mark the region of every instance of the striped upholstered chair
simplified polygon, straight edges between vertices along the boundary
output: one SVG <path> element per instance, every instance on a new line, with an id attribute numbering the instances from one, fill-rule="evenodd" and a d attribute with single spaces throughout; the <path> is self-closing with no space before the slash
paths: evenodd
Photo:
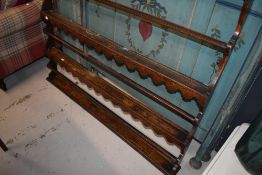
<path id="1" fill-rule="evenodd" d="M 2 9 L 0 12 L 0 88 L 6 91 L 4 80 L 7 76 L 21 68 L 44 56 L 45 52 L 45 47 L 46 37 L 43 33 L 43 24 L 40 20 L 40 12 L 42 4 L 42 0 L 32 0 L 34 1 L 7 9 Z"/>

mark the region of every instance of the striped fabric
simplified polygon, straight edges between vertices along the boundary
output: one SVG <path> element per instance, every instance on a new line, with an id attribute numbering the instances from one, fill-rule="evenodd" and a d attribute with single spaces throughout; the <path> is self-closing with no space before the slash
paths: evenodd
<path id="1" fill-rule="evenodd" d="M 45 47 L 46 37 L 43 33 L 43 29 L 44 25 L 40 20 L 40 13 L 42 2 L 42 0 L 35 0 L 27 5 L 23 5 L 2 11 L 0 11 L 0 79 L 4 78 L 13 72 L 22 67 L 30 63 L 36 59 L 43 57 L 45 53 Z"/>
<path id="2" fill-rule="evenodd" d="M 6 10 L 0 11 L 0 38 L 4 36 L 8 35 L 21 30 L 29 26 L 40 22 L 40 9 L 41 11 L 42 0 L 34 0 L 33 2 L 23 5 L 11 8 Z"/>

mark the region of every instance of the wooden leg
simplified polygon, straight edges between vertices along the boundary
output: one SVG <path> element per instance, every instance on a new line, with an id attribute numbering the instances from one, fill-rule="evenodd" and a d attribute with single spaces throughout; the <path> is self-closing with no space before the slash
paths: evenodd
<path id="1" fill-rule="evenodd" d="M 0 87 L 3 91 L 7 91 L 7 89 L 5 83 L 3 79 L 0 79 Z"/>
<path id="2" fill-rule="evenodd" d="M 8 149 L 4 142 L 0 139 L 0 146 L 3 150 L 4 151 L 6 152 Z"/>
<path id="3" fill-rule="evenodd" d="M 189 162 L 189 163 L 191 166 L 192 167 L 195 169 L 200 169 L 202 165 L 201 159 L 198 159 L 197 155 L 196 157 L 191 158 Z"/>
<path id="4" fill-rule="evenodd" d="M 211 153 L 213 149 L 212 149 L 208 151 L 204 154 L 204 155 L 201 160 L 204 162 L 208 162 L 211 158 Z"/>

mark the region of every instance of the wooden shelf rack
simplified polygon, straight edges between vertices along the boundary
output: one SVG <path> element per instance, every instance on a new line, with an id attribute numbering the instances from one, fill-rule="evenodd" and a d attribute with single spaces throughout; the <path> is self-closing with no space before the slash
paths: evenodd
<path id="1" fill-rule="evenodd" d="M 51 59 L 48 66 L 52 71 L 47 79 L 58 88 L 86 110 L 142 155 L 162 172 L 168 175 L 175 174 L 179 171 L 181 161 L 191 141 L 215 87 L 221 75 L 238 38 L 244 24 L 245 20 L 253 1 L 245 0 L 244 2 L 236 29 L 232 37 L 228 43 L 212 38 L 206 35 L 165 20 L 136 10 L 110 0 L 95 0 L 96 2 L 151 23 L 174 33 L 180 36 L 191 40 L 216 50 L 223 53 L 223 57 L 218 62 L 218 69 L 213 79 L 209 85 L 204 84 L 153 60 L 145 56 L 130 50 L 110 40 L 103 36 L 64 17 L 56 10 L 54 1 L 45 0 L 41 14 L 43 20 L 47 25 L 45 33 L 49 36 L 47 56 Z M 104 54 L 108 60 L 114 60 L 119 65 L 125 65 L 130 72 L 137 71 L 142 78 L 150 77 L 153 81 L 155 85 L 164 85 L 169 93 L 179 92 L 185 101 L 195 100 L 199 108 L 199 113 L 195 116 L 192 115 L 129 78 L 125 75 L 102 63 L 95 57 L 64 40 L 57 31 L 63 31 L 67 33 L 89 48 L 94 49 L 97 53 Z M 168 109 L 186 121 L 190 123 L 192 127 L 189 132 L 177 124 L 163 116 L 138 99 L 111 84 L 98 74 L 91 72 L 82 65 L 71 58 L 62 51 L 64 46 L 79 55 L 89 62 L 95 65 L 124 83 Z M 58 71 L 57 64 L 78 79 L 89 88 L 100 94 L 106 99 L 111 101 L 114 105 L 118 106 L 125 112 L 129 113 L 135 120 L 139 120 L 144 126 L 151 129 L 158 135 L 163 137 L 170 144 L 177 146 L 180 150 L 180 155 L 176 157 L 129 124 L 83 90 Z"/>

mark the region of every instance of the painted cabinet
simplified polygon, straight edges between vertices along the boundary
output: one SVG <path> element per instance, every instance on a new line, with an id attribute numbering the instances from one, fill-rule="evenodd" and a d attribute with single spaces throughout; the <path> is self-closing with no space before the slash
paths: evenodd
<path id="1" fill-rule="evenodd" d="M 173 33 L 157 27 L 111 8 L 98 4 L 92 0 L 73 1 L 69 0 L 59 0 L 59 8 L 61 13 L 66 16 L 77 22 L 87 26 L 92 30 L 122 45 L 128 49 L 134 50 L 186 75 L 206 84 L 209 84 L 211 79 L 214 75 L 217 68 L 216 61 L 222 54 L 202 45 L 178 36 Z M 164 0 L 114 0 L 117 2 L 142 11 L 195 30 L 226 42 L 230 39 L 235 29 L 243 0 Z M 237 79 L 238 75 L 247 59 L 254 42 L 261 31 L 262 21 L 262 0 L 255 0 L 243 30 L 238 41 L 235 49 L 218 84 L 206 110 L 195 137 L 198 140 L 202 142 L 206 136 L 218 114 L 221 107 L 234 83 Z M 152 82 L 150 78 L 142 79 L 137 72 L 129 73 L 125 66 L 119 66 L 113 61 L 109 61 L 102 55 L 97 55 L 94 51 L 90 51 L 79 43 L 64 34 L 64 37 L 82 49 L 86 49 L 92 54 L 96 55 L 99 59 L 116 70 L 126 75 L 140 84 L 145 85 L 154 92 L 179 106 L 192 114 L 197 114 L 198 110 L 196 103 L 194 101 L 184 102 L 179 93 L 171 94 L 167 92 L 164 86 L 155 86 Z M 148 104 L 168 118 L 175 121 L 188 128 L 185 122 L 170 112 L 134 90 L 120 82 L 104 72 L 102 73 L 111 78 L 119 85 L 141 100 Z M 82 60 L 77 56 L 74 57 L 80 61 L 88 67 L 93 67 L 99 69 Z"/>

